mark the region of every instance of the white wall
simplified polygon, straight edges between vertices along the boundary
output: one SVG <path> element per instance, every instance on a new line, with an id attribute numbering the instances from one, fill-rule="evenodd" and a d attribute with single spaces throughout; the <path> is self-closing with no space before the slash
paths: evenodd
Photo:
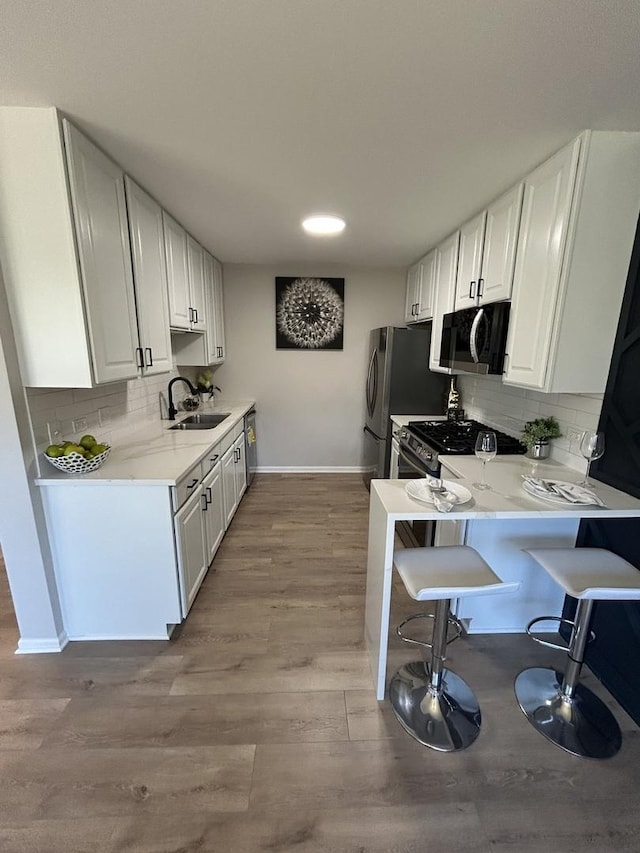
<path id="1" fill-rule="evenodd" d="M 258 462 L 260 469 L 357 469 L 361 466 L 362 432 L 364 421 L 364 389 L 369 332 L 374 327 L 403 322 L 405 271 L 397 269 L 356 269 L 326 265 L 311 267 L 298 264 L 293 266 L 224 265 L 224 290 L 227 360 L 215 373 L 213 381 L 223 389 L 222 399 L 255 397 L 258 405 Z M 338 351 L 275 350 L 275 276 L 345 277 L 344 350 Z"/>
<path id="2" fill-rule="evenodd" d="M 28 412 L 22 383 L 3 281 L 0 276 L 0 398 L 3 410 L 0 419 L 0 459 L 3 487 L 0 491 L 0 540 L 15 612 L 20 632 L 19 651 L 59 651 L 66 642 L 53 566 L 39 491 L 33 482 L 34 468 L 34 452 Z"/>
<path id="3" fill-rule="evenodd" d="M 586 462 L 580 454 L 578 438 L 570 438 L 570 433 L 580 433 L 597 428 L 602 402 L 602 395 L 547 394 L 504 385 L 499 377 L 458 375 L 457 386 L 461 394 L 462 406 L 468 416 L 493 426 L 515 436 L 519 436 L 525 422 L 540 417 L 556 416 L 564 437 L 551 441 L 551 457 L 561 463 L 579 470 L 586 470 Z"/>

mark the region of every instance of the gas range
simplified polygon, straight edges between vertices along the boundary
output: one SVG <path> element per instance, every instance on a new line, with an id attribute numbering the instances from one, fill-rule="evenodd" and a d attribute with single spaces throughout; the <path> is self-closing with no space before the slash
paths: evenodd
<path id="1" fill-rule="evenodd" d="M 517 439 L 474 420 L 453 421 L 447 420 L 441 421 L 411 421 L 400 432 L 400 448 L 408 453 L 414 464 L 417 463 L 429 473 L 436 473 L 439 468 L 439 455 L 473 455 L 477 433 L 482 430 L 491 430 L 496 433 L 498 454 L 523 454 L 527 449 Z"/>

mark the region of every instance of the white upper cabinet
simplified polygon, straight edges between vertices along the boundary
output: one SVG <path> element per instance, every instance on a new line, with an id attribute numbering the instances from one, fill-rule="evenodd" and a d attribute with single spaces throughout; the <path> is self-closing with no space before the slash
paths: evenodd
<path id="1" fill-rule="evenodd" d="M 206 320 L 205 297 L 204 268 L 204 253 L 202 247 L 191 236 L 187 234 L 187 248 L 191 317 L 191 328 L 195 331 L 204 331 L 207 326 Z"/>
<path id="2" fill-rule="evenodd" d="M 431 319 L 433 315 L 434 292 L 437 258 L 434 250 L 408 269 L 405 309 L 405 322 L 409 323 L 425 321 Z"/>
<path id="3" fill-rule="evenodd" d="M 472 306 L 510 299 L 514 272 L 515 254 L 524 185 L 520 183 L 492 203 L 487 209 L 460 228 L 460 244 L 455 303 L 455 311 Z"/>
<path id="4" fill-rule="evenodd" d="M 178 331 L 204 331 L 206 327 L 205 314 L 203 248 L 167 212 L 163 211 L 165 246 L 167 268 L 170 324 L 171 328 Z"/>
<path id="5" fill-rule="evenodd" d="M 213 312 L 214 314 L 214 345 L 216 357 L 211 363 L 221 363 L 225 360 L 226 352 L 224 316 L 223 285 L 223 273 L 222 264 L 215 258 L 213 258 L 213 276 L 214 298 Z"/>
<path id="6" fill-rule="evenodd" d="M 24 384 L 35 387 L 91 387 L 97 384 L 137 377 L 138 337 L 123 172 L 70 124 L 63 124 L 54 108 L 1 108 L 0 113 L 0 234 L 3 270 Z"/>
<path id="7" fill-rule="evenodd" d="M 191 329 L 192 310 L 191 306 L 187 246 L 187 234 L 184 228 L 163 210 L 163 220 L 168 286 L 170 327 L 186 331 Z"/>
<path id="8" fill-rule="evenodd" d="M 222 267 L 219 261 L 205 251 L 204 259 L 205 306 L 206 316 L 206 347 L 207 359 L 205 364 L 212 365 L 223 363 L 225 357 L 224 322 L 224 317 L 222 297 Z"/>
<path id="9" fill-rule="evenodd" d="M 511 298 L 518 233 L 522 204 L 524 184 L 520 183 L 491 204 L 487 209 L 484 235 L 481 273 L 478 283 L 478 299 L 480 304 L 507 300 Z"/>
<path id="10" fill-rule="evenodd" d="M 420 302 L 420 298 L 422 285 L 423 267 L 421 260 L 410 267 L 407 272 L 406 293 L 404 319 L 406 323 L 415 322 Z"/>
<path id="11" fill-rule="evenodd" d="M 478 289 L 478 281 L 481 275 L 481 268 L 483 241 L 486 218 L 486 212 L 484 211 L 460 227 L 459 255 L 454 310 L 459 310 L 473 306 L 477 303 Z"/>
<path id="12" fill-rule="evenodd" d="M 586 132 L 532 172 L 524 181 L 524 196 L 515 267 L 504 382 L 546 392 L 569 393 L 602 393 L 605 387 L 640 206 L 640 133 Z"/>
<path id="13" fill-rule="evenodd" d="M 173 346 L 178 366 L 209 366 L 223 363 L 225 359 L 224 317 L 222 297 L 222 267 L 219 261 L 203 250 L 204 291 L 205 305 L 204 326 L 206 326 L 204 335 L 174 335 Z"/>
<path id="14" fill-rule="evenodd" d="M 64 119 L 63 124 L 69 168 L 69 176 L 76 234 L 84 291 L 87 321 L 96 384 L 131 378 L 137 375 L 136 351 L 138 340 L 123 171 Z"/>
<path id="15" fill-rule="evenodd" d="M 133 265 L 139 337 L 138 362 L 144 376 L 171 371 L 172 366 L 171 339 L 169 325 L 167 281 L 163 231 L 162 210 L 155 200 L 126 175 L 125 180 Z"/>
<path id="16" fill-rule="evenodd" d="M 456 232 L 436 247 L 436 264 L 434 290 L 434 303 L 429 367 L 432 371 L 448 373 L 454 372 L 449 368 L 440 366 L 440 351 L 443 321 L 443 316 L 453 311 L 458 263 L 459 241 L 460 232 Z"/>

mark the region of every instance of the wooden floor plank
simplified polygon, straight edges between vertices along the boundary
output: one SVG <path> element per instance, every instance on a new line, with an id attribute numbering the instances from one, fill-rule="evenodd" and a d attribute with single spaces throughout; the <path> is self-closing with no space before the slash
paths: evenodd
<path id="1" fill-rule="evenodd" d="M 438 754 L 419 745 L 400 728 L 387 703 L 376 702 L 363 637 L 368 495 L 358 475 L 258 475 L 243 500 L 186 621 L 168 642 L 72 643 L 60 655 L 14 656 L 18 635 L 4 577 L 0 577 L 0 846 L 2 853 L 400 853 L 428 853 L 432 851 L 540 853 L 553 848 L 569 853 L 639 851 L 640 731 L 587 669 L 583 679 L 609 706 L 623 728 L 623 748 L 613 760 L 593 763 L 572 757 L 545 741 L 527 722 L 514 700 L 513 679 L 525 665 L 563 666 L 563 654 L 541 648 L 522 635 L 467 636 L 448 647 L 448 664 L 470 682 L 481 702 L 484 726 L 477 741 L 462 754 Z M 394 580 L 388 672 L 419 655 L 395 636 L 392 626 L 425 606 L 409 599 L 399 579 Z"/>

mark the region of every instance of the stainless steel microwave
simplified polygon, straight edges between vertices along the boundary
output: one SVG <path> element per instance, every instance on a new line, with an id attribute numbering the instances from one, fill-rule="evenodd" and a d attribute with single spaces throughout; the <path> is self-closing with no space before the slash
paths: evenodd
<path id="1" fill-rule="evenodd" d="M 503 374 L 510 302 L 498 302 L 457 311 L 444 315 L 441 343 L 440 365 L 454 370 L 483 374 Z"/>

